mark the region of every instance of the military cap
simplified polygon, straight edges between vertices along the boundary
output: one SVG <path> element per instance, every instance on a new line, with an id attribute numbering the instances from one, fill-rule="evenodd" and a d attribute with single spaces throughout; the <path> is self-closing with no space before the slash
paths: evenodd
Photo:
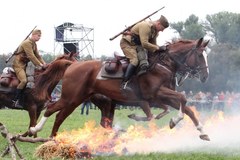
<path id="1" fill-rule="evenodd" d="M 32 35 L 39 34 L 41 34 L 41 30 L 39 29 L 35 29 L 34 31 L 33 29 Z"/>
<path id="2" fill-rule="evenodd" d="M 166 20 L 166 16 L 165 18 L 162 14 L 159 20 L 160 22 L 163 26 L 164 27 L 166 28 L 169 27 L 169 23 L 167 19 Z"/>

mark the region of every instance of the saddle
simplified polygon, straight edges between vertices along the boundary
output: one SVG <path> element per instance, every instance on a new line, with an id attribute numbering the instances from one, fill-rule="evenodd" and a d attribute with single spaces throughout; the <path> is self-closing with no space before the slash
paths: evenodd
<path id="1" fill-rule="evenodd" d="M 114 57 L 110 59 L 107 59 L 104 63 L 101 70 L 101 77 L 108 78 L 122 78 L 123 76 L 123 74 L 126 70 L 129 63 L 128 57 L 127 59 L 125 56 L 121 56 L 116 52 L 114 52 Z"/>
<path id="2" fill-rule="evenodd" d="M 0 91 L 7 92 L 13 92 L 17 87 L 20 82 L 17 77 L 15 71 L 10 67 L 5 67 L 2 72 L 1 76 L 0 77 Z M 34 65 L 30 62 L 29 62 L 27 67 L 26 69 L 26 73 L 28 82 L 26 86 L 28 88 L 34 88 L 34 77 L 35 69 Z"/>
<path id="3" fill-rule="evenodd" d="M 16 88 L 19 83 L 19 80 L 17 79 L 15 71 L 14 72 L 13 68 L 9 67 L 5 67 L 3 70 L 3 71 L 0 77 L 0 85 L 3 87 Z"/>

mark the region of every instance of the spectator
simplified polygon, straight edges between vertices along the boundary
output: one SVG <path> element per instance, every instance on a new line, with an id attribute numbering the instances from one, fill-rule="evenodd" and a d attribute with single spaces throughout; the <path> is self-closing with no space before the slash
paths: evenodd
<path id="1" fill-rule="evenodd" d="M 81 111 L 81 115 L 82 115 L 84 114 L 84 110 L 86 106 L 86 115 L 90 114 L 89 113 L 89 108 L 92 108 L 92 105 L 90 101 L 88 100 L 86 100 L 86 101 L 82 103 Z"/>
<path id="2" fill-rule="evenodd" d="M 224 111 L 224 108 L 225 96 L 223 91 L 222 91 L 218 94 L 219 104 L 219 110 Z"/>

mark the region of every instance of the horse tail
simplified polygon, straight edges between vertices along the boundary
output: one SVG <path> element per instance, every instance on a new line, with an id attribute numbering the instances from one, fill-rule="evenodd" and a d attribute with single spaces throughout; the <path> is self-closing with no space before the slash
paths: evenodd
<path id="1" fill-rule="evenodd" d="M 51 93 L 58 83 L 62 78 L 66 70 L 73 62 L 68 60 L 59 60 L 57 61 L 56 61 L 50 65 L 49 66 L 44 72 L 38 75 L 35 79 L 35 84 L 34 93 L 33 93 L 38 100 L 50 100 L 51 98 Z"/>

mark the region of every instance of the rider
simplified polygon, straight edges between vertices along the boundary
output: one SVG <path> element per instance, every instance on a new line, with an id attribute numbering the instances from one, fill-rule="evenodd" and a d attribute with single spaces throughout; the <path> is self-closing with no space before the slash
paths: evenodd
<path id="1" fill-rule="evenodd" d="M 14 107 L 19 108 L 21 108 L 18 101 L 19 98 L 21 93 L 25 87 L 27 83 L 26 68 L 28 62 L 31 61 L 34 65 L 40 69 L 44 69 L 46 67 L 46 63 L 45 62 L 39 54 L 36 43 L 41 37 L 41 30 L 37 29 L 34 29 L 30 37 L 23 41 L 18 48 L 14 58 L 12 66 L 20 82 L 15 93 L 15 96 L 13 100 L 14 104 L 13 102 Z"/>
<path id="2" fill-rule="evenodd" d="M 162 15 L 161 16 L 158 20 L 152 21 L 144 21 L 140 22 L 133 26 L 130 30 L 123 34 L 122 38 L 120 42 L 120 46 L 122 50 L 126 57 L 130 60 L 130 64 L 129 64 L 123 77 L 123 80 L 121 85 L 121 89 L 123 90 L 127 90 L 131 91 L 132 89 L 126 85 L 134 73 L 139 64 L 140 70 L 141 71 L 137 74 L 140 75 L 144 73 L 145 73 L 147 69 L 149 64 L 147 58 L 147 52 L 154 52 L 158 50 L 162 51 L 166 50 L 166 46 L 161 46 L 161 47 L 156 44 L 158 35 L 160 31 L 162 31 L 169 26 L 169 23 L 167 19 Z"/>

